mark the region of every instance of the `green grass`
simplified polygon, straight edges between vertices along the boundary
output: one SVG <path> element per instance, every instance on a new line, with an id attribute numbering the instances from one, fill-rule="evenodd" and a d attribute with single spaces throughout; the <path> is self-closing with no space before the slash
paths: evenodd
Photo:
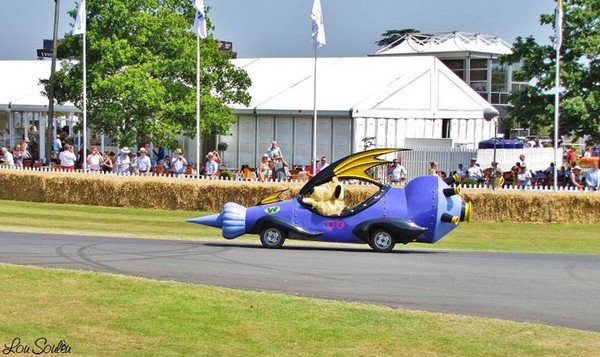
<path id="1" fill-rule="evenodd" d="M 51 232 L 67 234 L 86 234 L 135 237 L 180 239 L 222 240 L 220 230 L 195 224 L 186 223 L 185 219 L 199 216 L 207 212 L 181 211 L 166 211 L 147 209 L 69 205 L 0 200 L 0 217 L 2 217 L 2 230 L 37 232 Z M 433 245 L 415 244 L 400 246 L 396 249 L 449 249 L 495 251 L 562 253 L 600 254 L 600 231 L 597 225 L 546 223 L 504 223 L 472 222 L 463 223 L 449 235 Z M 258 242 L 258 237 L 249 235 L 237 239 Z M 285 244 L 307 245 L 316 243 L 290 241 Z"/>
<path id="2" fill-rule="evenodd" d="M 451 356 L 591 356 L 600 354 L 600 334 L 556 327 L 436 313 L 417 312 L 353 303 L 338 302 L 169 282 L 163 282 L 105 274 L 0 265 L 0 279 L 5 285 L 0 291 L 0 346 L 9 345 L 15 337 L 32 346 L 36 338 L 45 337 L 51 344 L 63 340 L 70 346 L 72 355 L 108 356 L 112 355 L 131 356 L 205 355 L 210 356 Z"/>
<path id="3" fill-rule="evenodd" d="M 462 224 L 447 236 L 435 244 L 435 248 L 465 250 L 504 251 L 521 252 L 554 253 L 600 254 L 600 230 L 598 225 L 592 224 L 538 223 L 518 223 L 472 222 L 466 224 Z"/>
<path id="4" fill-rule="evenodd" d="M 362 304 L 328 301 L 171 282 L 163 282 L 106 274 L 26 267 L 0 264 L 0 280 L 4 283 L 0 293 L 0 346 L 4 350 L 17 336 L 24 343 L 33 346 L 36 339 L 44 337 L 54 344 L 63 339 L 71 348 L 71 355 L 167 356 L 172 355 L 251 356 L 436 356 L 440 355 L 467 356 L 600 356 L 600 334 L 563 328 L 490 319 L 395 309 Z M 180 239 L 222 240 L 219 230 L 183 222 L 186 218 L 197 217 L 201 212 L 81 206 L 10 201 L 0 201 L 1 230 Z M 597 227 L 592 225 L 483 223 L 474 222 L 462 225 L 447 237 L 434 245 L 407 245 L 410 248 L 585 253 L 600 254 L 600 238 Z M 256 236 L 244 236 L 242 240 L 258 241 Z M 318 244 L 306 242 L 288 244 Z"/>

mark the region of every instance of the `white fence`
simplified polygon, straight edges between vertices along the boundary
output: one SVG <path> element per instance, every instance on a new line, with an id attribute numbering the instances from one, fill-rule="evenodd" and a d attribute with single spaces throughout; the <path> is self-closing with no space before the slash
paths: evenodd
<path id="1" fill-rule="evenodd" d="M 233 182 L 252 184 L 258 183 L 258 179 L 244 179 L 238 174 L 232 178 L 214 177 L 207 177 L 201 176 L 198 179 L 195 175 L 185 175 L 173 176 L 169 174 L 160 174 L 152 173 L 146 176 L 135 176 L 141 178 L 163 177 L 175 179 L 211 181 L 228 182 L 235 183 Z M 26 168 L 22 169 L 18 168 L 10 168 L 6 166 L 0 166 L 0 171 L 16 171 L 39 172 L 58 172 L 75 175 L 88 176 L 102 176 L 106 175 L 114 177 L 120 177 L 124 178 L 133 176 L 120 176 L 113 173 L 91 172 L 85 173 L 80 170 L 70 171 L 65 171 L 58 169 L 48 167 Z M 497 187 L 494 191 L 531 192 L 590 192 L 587 188 L 583 190 L 579 190 L 575 188 L 563 187 L 558 187 L 556 191 L 550 186 L 529 186 L 524 188 L 523 187 Z M 491 190 L 491 188 L 484 184 L 476 185 L 461 185 L 458 186 L 466 190 Z M 288 180 L 284 182 L 305 184 L 306 180 Z M 361 184 L 369 184 L 367 183 L 356 182 L 348 185 Z M 282 182 L 278 181 L 270 180 L 267 182 Z M 398 187 L 401 185 L 392 185 Z"/>
<path id="2" fill-rule="evenodd" d="M 398 157 L 408 173 L 408 177 L 411 178 L 428 174 L 430 161 L 434 161 L 438 163 L 438 171 L 442 171 L 446 172 L 448 176 L 457 169 L 458 164 L 462 163 L 465 169 L 468 167 L 471 157 L 475 157 L 481 168 L 484 169 L 490 167 L 494 156 L 494 149 L 464 149 L 442 148 L 412 148 L 411 150 L 398 153 Z M 512 166 L 518 161 L 521 154 L 525 155 L 529 170 L 534 172 L 547 169 L 551 162 L 559 162 L 559 169 L 562 162 L 562 150 L 558 151 L 555 158 L 553 148 L 525 148 L 523 149 L 496 149 L 496 160 L 503 171 L 509 171 Z"/>

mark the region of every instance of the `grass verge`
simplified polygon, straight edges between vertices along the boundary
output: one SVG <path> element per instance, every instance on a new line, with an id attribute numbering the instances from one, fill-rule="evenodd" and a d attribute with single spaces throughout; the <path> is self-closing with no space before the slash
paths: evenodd
<path id="1" fill-rule="evenodd" d="M 600 334 L 570 329 L 489 319 L 393 309 L 354 303 L 347 303 L 235 290 L 94 273 L 0 265 L 0 280 L 5 282 L 5 288 L 0 290 L 0 345 L 3 349 L 17 338 L 34 349 L 36 339 L 46 338 L 49 344 L 57 344 L 61 339 L 70 346 L 72 355 L 127 355 L 154 356 L 177 355 L 270 356 L 292 355 L 297 356 L 432 356 L 443 355 L 466 356 L 595 356 L 600 352 Z"/>
<path id="2" fill-rule="evenodd" d="M 223 240 L 220 230 L 195 224 L 186 223 L 184 219 L 196 217 L 206 213 L 191 211 L 171 210 L 167 211 L 151 209 L 87 206 L 0 200 L 0 217 L 2 217 L 2 230 L 37 232 L 45 232 L 153 238 Z M 592 224 L 536 223 L 506 223 L 472 222 L 462 224 L 445 238 L 433 245 L 409 244 L 408 248 L 443 249 L 499 251 L 561 253 L 600 254 L 600 231 L 597 225 Z M 245 236 L 237 239 L 259 242 L 257 236 Z M 298 244 L 307 245 L 316 243 L 290 241 L 285 244 Z"/>

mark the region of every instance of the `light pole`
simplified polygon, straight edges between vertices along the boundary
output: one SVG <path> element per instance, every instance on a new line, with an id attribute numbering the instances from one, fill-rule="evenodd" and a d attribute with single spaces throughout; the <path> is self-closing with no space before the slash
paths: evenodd
<path id="1" fill-rule="evenodd" d="M 52 159 L 53 138 L 54 110 L 54 102 L 55 88 L 54 84 L 55 78 L 54 78 L 56 66 L 57 39 L 59 18 L 60 0 L 54 0 L 55 4 L 54 22 L 53 31 L 52 57 L 51 62 L 51 69 L 48 94 L 49 101 L 48 114 L 48 121 L 46 131 L 46 145 L 45 152 L 47 159 L 46 164 L 50 166 Z"/>
<path id="2" fill-rule="evenodd" d="M 484 110 L 483 115 L 484 119 L 488 122 L 494 120 L 494 140 L 493 157 L 492 168 L 491 166 L 492 172 L 490 173 L 491 179 L 491 184 L 492 190 L 495 190 L 496 174 L 497 168 L 496 170 L 497 165 L 496 160 L 497 138 L 498 126 L 498 119 L 499 113 L 494 107 L 489 107 Z M 493 166 L 496 165 L 496 167 Z"/>

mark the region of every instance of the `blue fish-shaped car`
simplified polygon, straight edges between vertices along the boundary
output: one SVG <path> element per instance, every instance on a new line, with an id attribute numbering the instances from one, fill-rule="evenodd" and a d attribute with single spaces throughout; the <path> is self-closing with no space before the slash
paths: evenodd
<path id="1" fill-rule="evenodd" d="M 471 213 L 471 203 L 462 201 L 459 188 L 449 186 L 459 178 L 453 177 L 443 180 L 436 176 L 421 176 L 413 179 L 402 189 L 377 182 L 366 173 L 367 169 L 389 162 L 376 158 L 381 155 L 399 151 L 403 149 L 374 149 L 350 155 L 335 162 L 321 171 L 303 186 L 295 198 L 287 200 L 279 200 L 276 193 L 262 200 L 258 205 L 247 208 L 233 202 L 226 203 L 220 213 L 186 220 L 189 222 L 221 228 L 223 237 L 227 239 L 233 239 L 245 234 L 258 234 L 263 246 L 269 248 L 280 248 L 287 239 L 299 239 L 341 243 L 366 243 L 377 252 L 390 252 L 398 242 L 405 244 L 412 242 L 434 243 L 454 229 L 462 221 L 469 221 Z M 331 200 L 343 200 L 343 187 L 337 180 L 361 179 L 379 186 L 376 193 L 355 207 L 346 207 L 341 211 L 330 215 L 315 208 L 307 198 L 313 196 L 315 191 L 324 186 L 336 183 L 330 190 L 334 196 Z"/>

